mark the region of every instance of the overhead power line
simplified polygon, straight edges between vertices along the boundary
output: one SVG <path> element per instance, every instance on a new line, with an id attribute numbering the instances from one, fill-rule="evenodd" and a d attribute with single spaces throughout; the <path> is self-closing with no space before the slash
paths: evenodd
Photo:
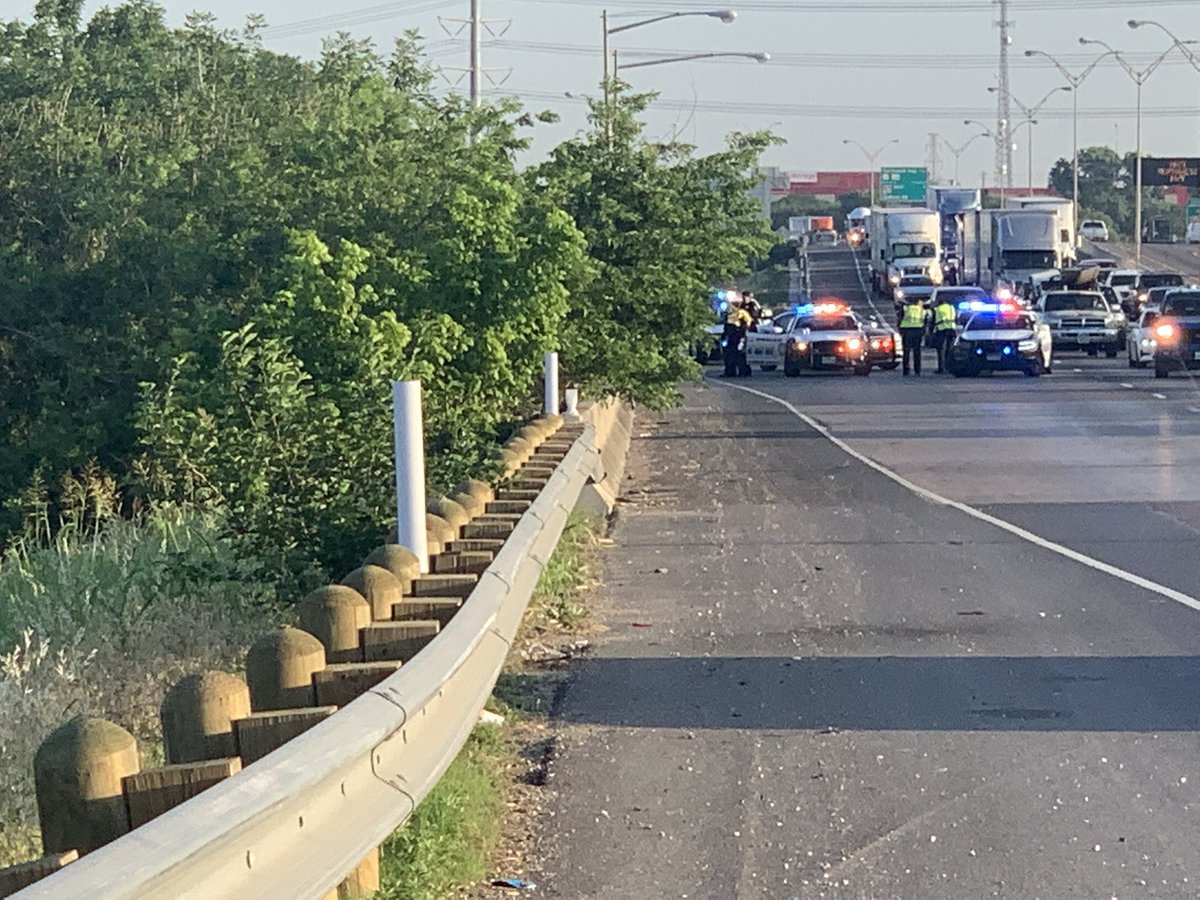
<path id="1" fill-rule="evenodd" d="M 944 55 L 932 54 L 887 54 L 803 53 L 771 52 L 771 67 L 859 69 L 920 69 L 935 72 L 946 69 L 966 69 L 995 70 L 995 60 L 975 54 Z M 497 50 L 579 56 L 600 51 L 596 45 L 537 41 L 501 40 L 490 45 Z M 642 48 L 621 50 L 622 58 L 638 59 L 701 53 L 698 49 Z M 1042 57 L 1020 57 L 1011 60 L 1013 69 L 1054 69 L 1053 63 Z M 1065 65 L 1087 65 L 1096 54 L 1068 53 L 1056 57 Z M 1127 54 L 1126 59 L 1131 65 L 1150 64 L 1158 54 Z M 1169 58 L 1163 65 L 1191 66 L 1186 58 Z M 738 59 L 711 59 L 710 64 L 739 64 Z M 431 55 L 437 55 L 442 49 L 431 44 L 427 49 Z M 1110 59 L 1100 65 L 1117 68 L 1119 63 Z"/>
<path id="2" fill-rule="evenodd" d="M 784 104 L 768 101 L 672 99 L 661 97 L 655 100 L 651 108 L 689 111 L 694 110 L 738 114 L 809 118 L 860 118 L 954 120 L 986 117 L 994 111 L 986 107 L 906 107 L 884 106 L 875 107 L 841 104 Z M 587 96 L 534 90 L 512 92 L 520 99 L 555 104 L 578 104 L 587 102 Z M 1143 108 L 1142 118 L 1193 118 L 1200 117 L 1200 108 L 1193 106 Z M 1108 107 L 1099 109 L 1079 110 L 1080 119 L 1132 119 L 1136 117 L 1136 109 L 1132 107 Z M 1065 107 L 1060 109 L 1045 108 L 1038 112 L 1039 120 L 1070 120 L 1073 110 Z"/>
<path id="3" fill-rule="evenodd" d="M 992 0 L 927 0 L 923 2 L 907 2 L 903 0 L 858 0 L 852 3 L 838 3 L 825 0 L 738 0 L 738 11 L 750 11 L 815 14 L 872 14 L 926 12 L 947 13 L 991 13 L 996 9 Z M 1072 11 L 1114 9 L 1127 10 L 1133 5 L 1130 0 L 1009 0 L 1009 11 Z M 643 0 L 520 0 L 520 2 L 551 3 L 557 6 L 578 6 L 619 8 L 630 7 L 644 9 L 649 6 L 667 11 L 688 11 L 706 8 L 711 4 L 670 0 L 648 4 Z M 1193 5 L 1196 0 L 1137 0 L 1137 8 L 1143 8 Z"/>
<path id="4" fill-rule="evenodd" d="M 323 32 L 334 32 L 348 27 L 439 10 L 460 5 L 459 0 L 408 0 L 408 2 L 397 2 L 349 10 L 338 14 L 306 19 L 263 28 L 263 37 L 268 41 Z"/>

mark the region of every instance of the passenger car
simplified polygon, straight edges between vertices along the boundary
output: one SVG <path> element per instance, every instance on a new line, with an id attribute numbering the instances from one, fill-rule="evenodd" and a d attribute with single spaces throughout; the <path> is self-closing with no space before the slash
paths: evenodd
<path id="1" fill-rule="evenodd" d="M 1185 280 L 1183 274 L 1172 272 L 1141 272 L 1135 282 L 1132 297 L 1133 303 L 1128 304 L 1126 312 L 1134 319 L 1149 299 L 1149 293 L 1152 288 L 1173 287 L 1181 287 L 1185 285 Z M 1136 310 L 1132 307 L 1136 302 Z"/>
<path id="2" fill-rule="evenodd" d="M 860 325 L 868 340 L 868 360 L 872 366 L 887 370 L 894 370 L 900 366 L 900 340 L 898 332 L 874 317 L 864 320 L 860 318 Z"/>
<path id="3" fill-rule="evenodd" d="M 788 333 L 784 351 L 783 363 L 785 377 L 796 377 L 803 371 L 838 370 L 852 370 L 856 376 L 869 376 L 872 367 L 869 358 L 869 342 L 860 322 L 843 304 L 818 304 L 808 307 L 801 307 Z"/>
<path id="4" fill-rule="evenodd" d="M 987 371 L 1021 371 L 1032 377 L 1051 372 L 1053 337 L 1049 327 L 1029 313 L 996 310 L 974 313 L 951 348 L 947 363 L 950 373 L 957 377 L 980 374 Z"/>
<path id="5" fill-rule="evenodd" d="M 1109 358 L 1115 358 L 1124 346 L 1126 321 L 1123 313 L 1113 309 L 1100 291 L 1049 291 L 1038 302 L 1038 312 L 1052 332 L 1055 346 L 1059 349 L 1081 349 L 1094 356 L 1102 349 Z"/>
<path id="6" fill-rule="evenodd" d="M 1185 237 L 1186 242 L 1190 244 L 1200 243 L 1200 222 L 1192 222 L 1187 225 Z"/>
<path id="7" fill-rule="evenodd" d="M 1102 283 L 1110 287 L 1117 292 L 1124 304 L 1126 296 L 1133 293 L 1140 271 L 1136 269 L 1114 269 L 1102 273 Z"/>
<path id="8" fill-rule="evenodd" d="M 1079 232 L 1081 237 L 1088 240 L 1099 242 L 1107 242 L 1109 239 L 1109 231 L 1106 223 L 1100 220 L 1085 220 L 1081 223 Z"/>
<path id="9" fill-rule="evenodd" d="M 1157 309 L 1147 308 L 1141 315 L 1139 319 L 1129 331 L 1126 343 L 1129 368 L 1145 368 L 1154 359 L 1156 343 L 1154 331 L 1154 327 L 1159 317 Z"/>
<path id="10" fill-rule="evenodd" d="M 1200 290 L 1184 290 L 1176 289 L 1167 293 L 1163 300 L 1159 317 L 1154 325 L 1155 349 L 1154 362 L 1156 378 L 1165 378 L 1173 371 L 1200 369 Z"/>

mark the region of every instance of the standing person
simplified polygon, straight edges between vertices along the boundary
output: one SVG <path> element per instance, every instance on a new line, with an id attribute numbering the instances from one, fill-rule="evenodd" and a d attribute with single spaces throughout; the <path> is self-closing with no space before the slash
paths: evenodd
<path id="1" fill-rule="evenodd" d="M 901 310 L 898 326 L 901 333 L 903 350 L 903 375 L 908 376 L 911 368 L 916 377 L 921 374 L 921 359 L 922 345 L 930 314 L 918 297 L 910 297 Z"/>
<path id="2" fill-rule="evenodd" d="M 937 374 L 946 373 L 948 356 L 955 337 L 955 328 L 956 311 L 954 306 L 944 295 L 933 308 L 932 315 L 933 339 L 937 354 Z"/>
<path id="3" fill-rule="evenodd" d="M 742 306 L 740 302 L 735 300 L 730 305 L 726 315 L 722 340 L 723 347 L 724 377 L 750 376 L 750 370 L 746 354 L 746 337 L 753 322 L 751 316 Z"/>
<path id="4" fill-rule="evenodd" d="M 742 292 L 742 308 L 748 313 L 752 320 L 751 331 L 756 331 L 759 323 L 762 317 L 762 308 L 752 293 L 748 290 Z"/>

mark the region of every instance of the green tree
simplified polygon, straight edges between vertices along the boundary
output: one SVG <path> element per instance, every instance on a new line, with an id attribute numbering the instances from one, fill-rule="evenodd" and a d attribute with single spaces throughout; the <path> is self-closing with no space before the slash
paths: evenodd
<path id="1" fill-rule="evenodd" d="M 773 241 L 752 193 L 756 183 L 759 155 L 772 139 L 769 134 L 732 134 L 724 151 L 700 157 L 688 145 L 646 142 L 640 118 L 652 96 L 626 94 L 615 84 L 609 104 L 593 103 L 590 131 L 556 147 L 548 161 L 529 172 L 530 183 L 568 213 L 587 241 L 588 263 L 578 268 L 572 288 L 570 313 L 560 333 L 563 365 L 570 378 L 597 394 L 615 394 L 649 405 L 663 406 L 676 398 L 679 381 L 696 376 L 696 366 L 682 351 L 712 319 L 709 288 L 747 270 L 749 261 L 764 255 Z"/>

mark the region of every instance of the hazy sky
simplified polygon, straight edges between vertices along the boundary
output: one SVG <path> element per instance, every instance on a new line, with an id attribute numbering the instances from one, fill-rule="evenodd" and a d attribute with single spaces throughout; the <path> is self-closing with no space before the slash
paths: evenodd
<path id="1" fill-rule="evenodd" d="M 766 162 L 794 171 L 864 168 L 863 154 L 841 142 L 850 137 L 873 149 L 896 137 L 902 142 L 885 150 L 879 164 L 924 165 L 931 131 L 960 146 L 981 129 L 962 124 L 970 116 L 995 127 L 995 96 L 986 90 L 996 79 L 998 6 L 985 0 L 747 0 L 727 5 L 739 13 L 733 25 L 702 17 L 679 18 L 613 36 L 612 43 L 632 63 L 638 51 L 770 53 L 773 61 L 709 60 L 627 70 L 625 76 L 637 89 L 660 91 L 663 105 L 648 117 L 652 135 L 677 134 L 705 149 L 715 149 L 729 130 L 771 127 L 789 142 L 769 152 Z M 563 94 L 596 94 L 601 71 L 601 3 L 588 0 L 483 0 L 485 15 L 503 35 L 484 49 L 485 64 L 502 84 L 487 91 L 519 94 L 534 108 L 552 107 L 564 117 L 558 126 L 536 126 L 540 151 L 584 126 L 584 106 Z M 1131 17 L 1157 19 L 1183 39 L 1200 38 L 1200 0 L 1010 0 L 1013 29 L 1012 93 L 1030 107 L 1063 80 L 1041 59 L 1035 67 L 1022 54 L 1029 47 L 1062 56 L 1077 71 L 1099 54 L 1077 44 L 1080 36 L 1105 40 L 1144 67 L 1171 43 L 1162 33 L 1146 27 L 1134 32 L 1125 23 Z M 309 0 L 208 0 L 202 3 L 161 0 L 173 22 L 192 9 L 206 9 L 234 28 L 252 11 L 263 13 L 276 32 L 266 32 L 269 47 L 308 58 L 319 53 L 322 36 L 340 28 L 385 47 L 407 27 L 424 34 L 436 62 L 446 67 L 467 65 L 467 43 L 451 43 L 437 18 L 469 15 L 469 0 L 414 0 L 379 5 L 363 0 L 339 4 Z M 1175 52 L 1144 87 L 1143 150 L 1147 155 L 1200 154 L 1200 73 Z M 1111 59 L 1097 69 L 1080 90 L 1080 145 L 1108 144 L 1132 151 L 1135 139 L 1135 84 Z M 1041 182 L 1054 159 L 1071 154 L 1071 95 L 1063 92 L 1046 104 L 1033 131 L 1035 181 Z M 613 26 L 665 11 L 721 9 L 723 3 L 608 1 Z M 992 180 L 994 145 L 979 139 L 961 155 L 961 180 L 978 182 L 982 171 Z M 1018 132 L 1014 166 L 1016 184 L 1027 182 L 1027 127 Z M 26 17 L 34 3 L 0 0 L 5 17 Z M 943 177 L 953 176 L 954 156 L 942 146 Z"/>

